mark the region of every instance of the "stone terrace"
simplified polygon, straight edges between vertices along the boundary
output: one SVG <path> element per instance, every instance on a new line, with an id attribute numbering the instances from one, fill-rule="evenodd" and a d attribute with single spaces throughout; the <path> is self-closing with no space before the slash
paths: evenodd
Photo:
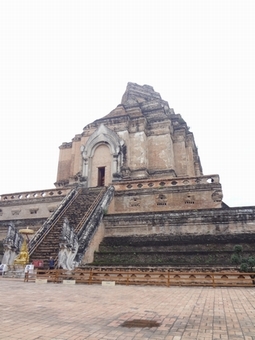
<path id="1" fill-rule="evenodd" d="M 108 339 L 129 340 L 134 339 L 199 340 L 237 340 L 241 339 L 250 340 L 255 340 L 255 288 L 220 288 L 190 287 L 179 287 L 165 288 L 165 287 L 80 285 L 48 284 L 22 283 L 22 281 L 0 278 L 1 293 L 5 295 L 1 300 L 1 318 L 0 339 L 18 340 L 65 340 L 81 340 L 86 339 L 95 340 Z M 140 320 L 159 323 L 158 327 L 123 327 L 123 323 L 131 320 Z"/>

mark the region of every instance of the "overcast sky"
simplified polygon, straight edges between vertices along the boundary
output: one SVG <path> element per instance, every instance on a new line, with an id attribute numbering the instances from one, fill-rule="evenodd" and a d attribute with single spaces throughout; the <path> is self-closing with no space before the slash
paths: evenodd
<path id="1" fill-rule="evenodd" d="M 175 0 L 100 0 L 55 1 L 51 0 L 1 0 L 0 5 L 0 108 L 1 112 L 0 141 L 1 169 L 0 194 L 51 188 L 56 180 L 59 146 L 64 142 L 68 142 L 89 123 L 107 114 L 119 104 L 128 82 L 151 85 L 172 108 L 183 117 L 194 134 L 203 167 L 204 174 L 219 174 L 223 188 L 224 200 L 230 206 L 255 205 L 254 175 L 255 134 L 254 130 L 255 84 L 255 0 Z"/>

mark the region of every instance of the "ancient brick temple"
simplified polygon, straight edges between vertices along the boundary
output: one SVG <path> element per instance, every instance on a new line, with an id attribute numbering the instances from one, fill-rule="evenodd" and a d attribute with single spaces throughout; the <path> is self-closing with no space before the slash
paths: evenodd
<path id="1" fill-rule="evenodd" d="M 55 189 L 39 192 L 2 195 L 0 203 L 0 223 L 2 240 L 6 235 L 6 228 L 11 221 L 18 227 L 28 226 L 39 231 L 31 242 L 30 253 L 32 259 L 51 255 L 56 257 L 59 251 L 63 219 L 67 216 L 79 243 L 75 261 L 80 264 L 89 263 L 108 265 L 127 265 L 134 264 L 159 265 L 190 264 L 195 263 L 217 265 L 224 263 L 228 264 L 228 257 L 234 244 L 241 243 L 250 251 L 255 237 L 255 207 L 230 208 L 222 202 L 222 188 L 217 174 L 203 174 L 202 168 L 193 134 L 180 114 L 176 114 L 151 86 L 129 83 L 120 104 L 110 113 L 88 125 L 68 143 L 63 143 L 60 148 L 57 178 Z"/>
<path id="2" fill-rule="evenodd" d="M 116 193 L 114 199 L 109 208 L 109 213 L 145 212 L 154 211 L 188 209 L 221 208 L 222 204 L 222 192 L 218 174 L 203 176 L 202 169 L 194 137 L 180 114 L 175 114 L 166 101 L 162 100 L 160 94 L 154 91 L 152 87 L 147 85 L 141 86 L 129 82 L 120 105 L 107 115 L 86 126 L 83 130 L 82 134 L 76 135 L 70 143 L 63 143 L 60 147 L 60 153 L 56 187 L 63 187 L 77 183 L 83 183 L 86 187 L 107 186 L 113 183 Z"/>

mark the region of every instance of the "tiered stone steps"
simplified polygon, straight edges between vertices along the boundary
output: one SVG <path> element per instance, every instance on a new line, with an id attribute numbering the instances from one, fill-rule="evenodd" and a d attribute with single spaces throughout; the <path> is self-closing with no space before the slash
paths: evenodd
<path id="1" fill-rule="evenodd" d="M 99 251 L 95 253 L 94 260 L 90 265 L 101 266 L 134 266 L 138 267 L 145 266 L 170 266 L 174 267 L 187 266 L 234 266 L 231 262 L 231 256 L 233 253 L 233 249 L 236 244 L 242 245 L 244 250 L 243 255 L 245 258 L 251 255 L 255 256 L 254 245 L 255 238 L 250 235 L 248 243 L 246 234 L 246 242 L 239 237 L 229 237 L 228 243 L 215 235 L 200 235 L 179 238 L 178 236 L 170 235 L 150 235 L 148 236 L 105 237 L 99 247 Z"/>
<path id="2" fill-rule="evenodd" d="M 56 222 L 53 221 L 53 226 L 50 232 L 46 233 L 41 242 L 35 248 L 30 256 L 30 261 L 37 260 L 42 260 L 46 267 L 51 256 L 56 259 L 59 251 L 59 247 L 60 239 L 64 218 L 67 217 L 69 221 L 70 226 L 72 226 L 76 232 L 81 229 L 81 224 L 86 218 L 94 202 L 105 192 L 105 188 L 100 188 L 81 188 L 78 194 L 72 203 L 67 207 L 62 207 L 66 210 Z"/>

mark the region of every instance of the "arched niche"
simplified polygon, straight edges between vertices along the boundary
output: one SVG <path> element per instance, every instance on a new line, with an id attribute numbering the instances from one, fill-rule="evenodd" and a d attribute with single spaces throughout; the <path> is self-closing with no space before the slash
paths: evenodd
<path id="1" fill-rule="evenodd" d="M 98 186 L 107 185 L 112 182 L 114 176 L 119 176 L 121 167 L 123 162 L 122 148 L 125 142 L 112 130 L 105 126 L 106 125 L 101 124 L 97 130 L 90 136 L 85 145 L 81 147 L 82 157 L 82 175 L 87 179 L 87 183 L 89 187 L 94 186 Z"/>

